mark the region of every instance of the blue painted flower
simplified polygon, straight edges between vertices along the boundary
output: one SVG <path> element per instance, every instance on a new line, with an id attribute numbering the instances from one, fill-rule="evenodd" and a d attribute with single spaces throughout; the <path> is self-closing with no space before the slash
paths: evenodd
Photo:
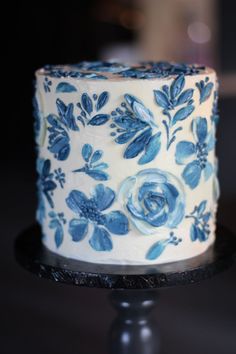
<path id="1" fill-rule="evenodd" d="M 81 172 L 85 173 L 89 176 L 96 180 L 101 181 L 105 181 L 109 179 L 110 178 L 108 174 L 109 173 L 104 172 L 103 170 L 108 168 L 108 164 L 100 161 L 103 155 L 103 151 L 101 150 L 96 150 L 94 153 L 92 146 L 89 144 L 84 144 L 82 150 L 82 156 L 85 162 L 85 165 L 81 168 L 75 170 L 72 172 Z"/>
<path id="2" fill-rule="evenodd" d="M 37 162 L 37 166 L 38 178 L 37 185 L 40 196 L 39 203 L 40 201 L 41 209 L 44 208 L 43 197 L 44 196 L 48 202 L 51 208 L 54 208 L 54 203 L 52 198 L 53 194 L 54 191 L 57 187 L 56 183 L 53 181 L 54 177 L 54 175 L 51 171 L 51 163 L 49 159 L 43 160 L 45 159 L 38 159 Z"/>
<path id="3" fill-rule="evenodd" d="M 111 136 L 116 136 L 115 142 L 119 144 L 125 144 L 131 141 L 126 148 L 124 152 L 124 159 L 131 159 L 136 157 L 141 154 L 142 154 L 138 161 L 139 164 L 145 164 L 153 160 L 159 153 L 161 146 L 161 132 L 157 132 L 153 135 L 153 129 L 157 127 L 153 114 L 138 98 L 129 94 L 124 94 L 125 101 L 121 105 L 122 108 L 118 108 L 111 113 L 113 122 L 110 126 L 111 128 L 115 128 L 116 132 L 112 131 Z"/>
<path id="4" fill-rule="evenodd" d="M 53 114 L 47 115 L 47 121 L 49 125 L 48 129 L 49 135 L 49 144 L 48 148 L 51 153 L 53 153 L 55 158 L 62 161 L 67 159 L 69 155 L 70 151 L 70 138 L 69 133 L 72 129 L 72 131 L 78 131 L 79 129 L 76 123 L 75 117 L 73 112 L 74 108 L 73 102 L 67 105 L 61 100 L 57 98 L 56 103 L 58 112 L 58 116 Z"/>
<path id="5" fill-rule="evenodd" d="M 69 232 L 72 237 L 72 240 L 76 242 L 83 240 L 89 231 L 89 224 L 93 225 L 93 232 L 89 242 L 90 246 L 96 251 L 110 251 L 113 247 L 113 245 L 110 233 L 117 235 L 126 235 L 129 230 L 128 219 L 122 212 L 117 210 L 106 213 L 102 213 L 106 210 L 111 207 L 115 199 L 115 192 L 108 187 L 106 187 L 102 184 L 97 184 L 91 198 L 87 198 L 83 192 L 76 190 L 71 191 L 66 199 L 67 206 L 79 217 L 72 219 L 69 223 Z"/>
<path id="6" fill-rule="evenodd" d="M 209 77 L 206 77 L 205 80 L 202 80 L 198 83 L 196 83 L 196 87 L 198 88 L 200 95 L 200 104 L 206 101 L 210 96 L 214 86 L 212 82 L 209 82 Z"/>
<path id="7" fill-rule="evenodd" d="M 213 172 L 213 168 L 212 164 L 208 160 L 208 155 L 211 150 L 213 150 L 215 143 L 215 132 L 214 127 L 208 132 L 208 124 L 206 118 L 199 117 L 193 120 L 192 129 L 195 140 L 195 143 L 187 141 L 182 141 L 178 143 L 176 147 L 176 151 L 175 155 L 176 163 L 180 165 L 186 165 L 183 171 L 182 176 L 186 184 L 192 189 L 196 188 L 200 181 L 201 175 L 203 174 L 206 182 L 210 178 Z"/>
<path id="8" fill-rule="evenodd" d="M 50 80 L 46 77 L 45 77 L 43 85 L 44 89 L 44 90 L 46 93 L 51 91 L 52 81 Z"/>
<path id="9" fill-rule="evenodd" d="M 170 236 L 168 238 L 159 240 L 150 247 L 146 255 L 146 259 L 151 260 L 155 260 L 161 255 L 168 245 L 171 245 L 178 246 L 181 241 L 182 243 L 182 239 L 175 236 L 174 233 L 175 232 L 170 232 Z"/>
<path id="10" fill-rule="evenodd" d="M 59 248 L 63 242 L 64 235 L 63 226 L 65 223 L 66 225 L 66 220 L 64 217 L 64 213 L 55 213 L 54 211 L 50 211 L 48 214 L 48 215 L 51 219 L 49 223 L 49 228 L 55 230 L 54 238 L 55 242 L 57 248 Z"/>
<path id="11" fill-rule="evenodd" d="M 133 223 L 142 234 L 149 234 L 156 233 L 159 227 L 175 228 L 182 220 L 184 216 L 185 204 L 185 196 L 183 187 L 180 181 L 173 175 L 167 172 L 162 171 L 158 169 L 147 169 L 141 171 L 135 175 L 127 178 L 120 187 L 119 196 L 130 216 Z"/>
<path id="12" fill-rule="evenodd" d="M 163 108 L 163 113 L 167 118 L 162 121 L 166 131 L 167 143 L 167 151 L 176 139 L 177 132 L 182 131 L 182 126 L 178 127 L 173 130 L 173 127 L 178 123 L 186 119 L 191 115 L 194 110 L 193 99 L 192 100 L 194 89 L 188 89 L 184 90 L 185 82 L 185 78 L 183 74 L 181 74 L 173 80 L 170 86 L 164 85 L 161 90 L 154 90 L 154 95 L 155 101 L 159 106 Z"/>
<path id="13" fill-rule="evenodd" d="M 209 237 L 210 233 L 209 227 L 209 223 L 208 223 L 211 217 L 211 212 L 205 212 L 207 203 L 206 199 L 199 204 L 199 205 L 194 208 L 193 212 L 186 216 L 186 218 L 189 218 L 194 220 L 193 224 L 191 225 L 190 234 L 191 239 L 193 242 L 197 240 L 201 241 L 202 242 L 206 241 Z"/>

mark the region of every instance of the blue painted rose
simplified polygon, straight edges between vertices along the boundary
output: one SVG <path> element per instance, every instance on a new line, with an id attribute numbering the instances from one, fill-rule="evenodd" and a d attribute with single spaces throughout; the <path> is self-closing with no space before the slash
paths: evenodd
<path id="1" fill-rule="evenodd" d="M 152 234 L 157 232 L 157 228 L 162 227 L 175 228 L 182 220 L 184 216 L 185 206 L 185 196 L 183 187 L 180 181 L 173 175 L 167 172 L 156 169 L 147 169 L 141 171 L 134 176 L 128 177 L 122 184 L 119 193 L 119 198 L 123 201 L 124 205 L 128 211 L 133 223 L 140 232 L 144 234 Z"/>

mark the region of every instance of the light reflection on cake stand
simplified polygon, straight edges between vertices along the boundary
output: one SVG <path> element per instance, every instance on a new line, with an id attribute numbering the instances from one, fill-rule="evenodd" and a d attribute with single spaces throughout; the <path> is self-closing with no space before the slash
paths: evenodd
<path id="1" fill-rule="evenodd" d="M 41 233 L 38 225 L 33 225 L 17 237 L 15 244 L 15 253 L 17 261 L 26 269 L 41 278 L 46 278 L 58 282 L 78 286 L 110 289 L 109 298 L 112 305 L 117 311 L 118 315 L 111 326 L 109 336 L 109 354 L 160 354 L 160 343 L 157 325 L 151 315 L 153 308 L 157 305 L 158 289 L 175 286 L 193 284 L 209 278 L 231 266 L 236 258 L 236 237 L 224 227 L 218 225 L 216 235 L 216 242 L 205 253 L 193 258 L 173 263 L 145 266 L 121 266 L 87 263 L 61 257 L 47 250 L 41 243 Z"/>

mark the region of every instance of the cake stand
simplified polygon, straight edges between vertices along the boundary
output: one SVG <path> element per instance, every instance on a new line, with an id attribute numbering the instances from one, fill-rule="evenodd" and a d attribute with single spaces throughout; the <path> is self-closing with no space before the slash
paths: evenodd
<path id="1" fill-rule="evenodd" d="M 101 264 L 95 264 L 69 259 L 56 255 L 45 248 L 41 241 L 41 233 L 38 225 L 33 225 L 17 237 L 15 244 L 15 253 L 17 261 L 26 269 L 41 278 L 46 278 L 61 283 L 79 286 L 111 289 L 109 296 L 111 303 L 119 314 L 110 328 L 109 339 L 110 344 L 109 354 L 158 354 L 160 345 L 157 326 L 150 314 L 156 305 L 159 294 L 157 289 L 181 285 L 193 284 L 209 278 L 231 266 L 236 258 L 236 237 L 224 227 L 218 225 L 216 235 L 216 242 L 205 253 L 193 258 L 177 262 L 158 265 L 136 266 L 121 266 Z"/>

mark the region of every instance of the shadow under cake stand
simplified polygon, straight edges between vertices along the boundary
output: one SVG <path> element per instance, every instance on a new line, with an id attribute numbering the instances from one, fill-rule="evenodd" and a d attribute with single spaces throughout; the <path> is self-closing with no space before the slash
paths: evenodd
<path id="1" fill-rule="evenodd" d="M 157 324 L 150 315 L 157 303 L 158 295 L 158 289 L 175 286 L 193 284 L 209 278 L 231 266 L 236 258 L 236 237 L 224 227 L 218 225 L 216 235 L 216 241 L 206 252 L 196 257 L 181 261 L 157 265 L 139 265 L 131 266 L 99 264 L 89 263 L 66 258 L 51 252 L 41 242 L 42 235 L 38 225 L 33 225 L 17 237 L 15 244 L 15 253 L 17 261 L 26 269 L 41 278 L 46 278 L 58 282 L 78 286 L 97 288 L 104 288 L 112 290 L 109 296 L 111 303 L 119 313 L 111 326 L 109 335 L 110 349 L 109 354 L 158 354 L 160 345 Z"/>

